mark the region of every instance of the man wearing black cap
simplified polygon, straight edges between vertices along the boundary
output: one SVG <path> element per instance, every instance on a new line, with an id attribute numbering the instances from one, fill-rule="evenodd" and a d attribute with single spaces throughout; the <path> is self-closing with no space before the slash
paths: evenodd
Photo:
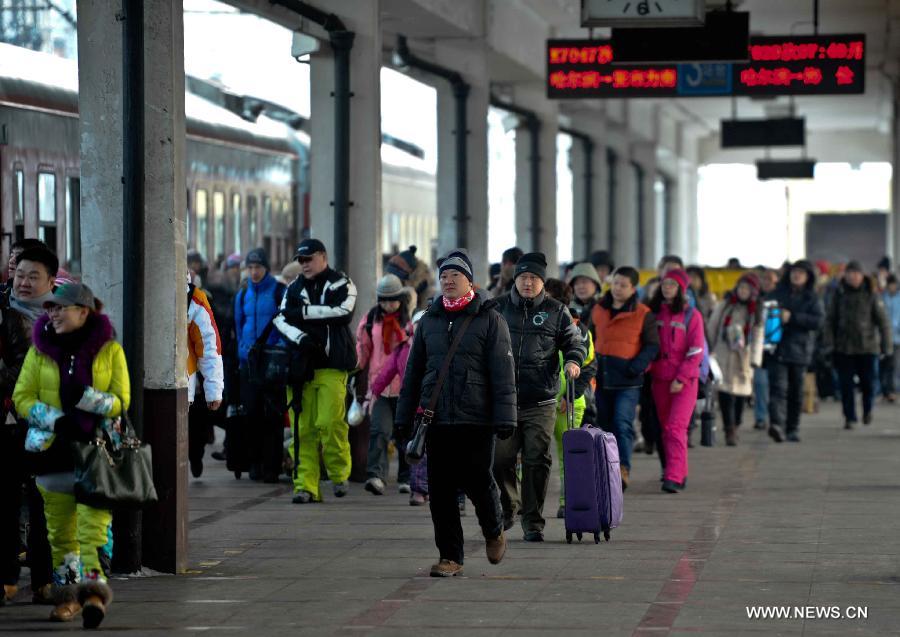
<path id="1" fill-rule="evenodd" d="M 514 285 L 510 292 L 498 300 L 499 309 L 509 327 L 515 363 L 518 404 L 518 424 L 513 436 L 497 444 L 493 471 L 500 486 L 505 528 L 511 528 L 515 513 L 520 507 L 523 515 L 521 521 L 526 541 L 542 541 L 545 522 L 542 514 L 552 463 L 550 448 L 556 417 L 556 399 L 559 389 L 560 352 L 563 356 L 565 371 L 569 378 L 577 378 L 586 354 L 583 340 L 567 309 L 544 293 L 547 263 L 544 254 L 535 252 L 523 255 L 516 264 Z M 521 507 L 516 473 L 516 458 L 521 449 L 522 455 Z"/>
<path id="2" fill-rule="evenodd" d="M 326 249 L 321 240 L 310 238 L 303 241 L 297 248 L 295 259 L 300 263 L 302 274 L 288 288 L 281 309 L 283 320 L 276 319 L 276 327 L 288 339 L 298 343 L 303 334 L 311 334 L 325 346 L 322 361 L 317 361 L 314 378 L 303 386 L 300 422 L 299 468 L 294 479 L 294 503 L 301 504 L 321 501 L 319 448 L 336 497 L 347 496 L 351 462 L 347 423 L 345 419 L 345 399 L 348 372 L 356 367 L 357 359 L 350 325 L 357 297 L 356 287 L 347 275 L 329 267 Z"/>
<path id="3" fill-rule="evenodd" d="M 893 351 L 891 327 L 887 317 L 883 301 L 871 279 L 866 277 L 858 261 L 850 261 L 847 265 L 842 282 L 833 297 L 827 313 L 823 335 L 826 350 L 833 351 L 834 363 L 839 375 L 846 429 L 851 429 L 857 422 L 855 398 L 856 394 L 854 376 L 858 377 L 862 396 L 863 424 L 871 424 L 874 399 L 876 364 L 879 355 L 886 356 Z"/>

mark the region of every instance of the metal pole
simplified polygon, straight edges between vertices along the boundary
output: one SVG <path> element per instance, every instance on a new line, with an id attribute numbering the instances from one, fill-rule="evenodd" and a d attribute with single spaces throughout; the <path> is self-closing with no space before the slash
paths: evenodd
<path id="1" fill-rule="evenodd" d="M 349 209 L 352 204 L 349 199 L 350 161 L 350 99 L 352 95 L 350 89 L 350 51 L 353 45 L 355 34 L 349 31 L 331 31 L 330 40 L 335 57 L 335 76 L 334 97 L 335 121 L 334 132 L 335 138 L 334 197 L 333 203 L 334 213 L 334 266 L 339 269 L 347 269 L 349 265 Z"/>
<path id="2" fill-rule="evenodd" d="M 531 235 L 532 251 L 541 251 L 542 247 L 541 237 L 542 233 L 542 228 L 540 214 L 541 190 L 540 159 L 540 137 L 541 121 L 533 114 L 526 118 L 526 126 L 530 135 L 530 149 L 529 164 L 531 184 L 530 188 L 531 210 Z"/>
<path id="3" fill-rule="evenodd" d="M 456 102 L 456 140 L 456 209 L 457 247 L 468 248 L 468 225 L 467 202 L 468 194 L 467 171 L 467 103 L 470 87 L 466 82 L 453 82 L 453 92 Z"/>
<path id="4" fill-rule="evenodd" d="M 587 258 L 591 253 L 593 249 L 594 235 L 593 212 L 593 169 L 594 143 L 590 138 L 584 137 L 582 141 L 584 147 L 585 159 L 585 165 L 584 206 L 585 250 L 584 254 Z"/>
<path id="5" fill-rule="evenodd" d="M 131 413 L 138 436 L 143 434 L 142 406 L 143 400 L 143 325 L 144 291 L 143 264 L 144 258 L 143 241 L 145 168 L 144 163 L 144 73 L 143 0 L 123 0 L 123 129 L 123 346 L 127 359 L 132 388 Z M 132 573 L 140 570 L 142 563 L 141 512 L 137 511 L 115 510 L 113 521 L 113 534 L 116 547 L 112 567 L 115 572 Z"/>

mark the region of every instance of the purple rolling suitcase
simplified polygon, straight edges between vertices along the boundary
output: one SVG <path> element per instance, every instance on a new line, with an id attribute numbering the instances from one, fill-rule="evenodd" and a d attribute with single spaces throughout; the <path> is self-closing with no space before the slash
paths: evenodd
<path id="1" fill-rule="evenodd" d="M 614 435 L 589 425 L 574 429 L 574 383 L 567 381 L 568 428 L 563 434 L 563 459 L 565 474 L 564 483 L 566 540 L 570 544 L 574 533 L 580 541 L 584 532 L 594 534 L 595 543 L 599 543 L 601 533 L 608 542 L 611 529 L 619 527 L 623 516 L 623 496 L 617 443 Z"/>

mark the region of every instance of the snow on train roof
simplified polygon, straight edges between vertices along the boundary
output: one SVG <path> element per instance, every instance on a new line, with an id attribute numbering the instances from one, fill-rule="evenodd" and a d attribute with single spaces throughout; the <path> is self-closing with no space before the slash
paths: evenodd
<path id="1" fill-rule="evenodd" d="M 13 92 L 18 98 L 23 86 L 38 84 L 58 94 L 65 93 L 65 97 L 77 99 L 78 87 L 78 67 L 75 61 L 0 42 L 0 97 L 8 92 L 3 90 L 4 81 L 9 82 L 8 86 L 17 85 L 19 90 Z M 309 143 L 308 135 L 294 131 L 284 123 L 261 115 L 256 122 L 247 121 L 225 108 L 186 91 L 185 100 L 185 110 L 187 119 L 209 127 L 230 129 L 234 131 L 242 131 L 256 137 L 284 143 L 288 137 L 294 136 L 302 143 Z"/>

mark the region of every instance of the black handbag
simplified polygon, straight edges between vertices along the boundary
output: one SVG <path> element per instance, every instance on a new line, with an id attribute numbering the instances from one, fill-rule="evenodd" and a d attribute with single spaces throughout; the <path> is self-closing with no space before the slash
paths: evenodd
<path id="1" fill-rule="evenodd" d="M 465 319 L 450 346 L 435 384 L 427 407 L 420 413 L 416 414 L 414 425 L 414 433 L 406 447 L 406 460 L 411 465 L 419 464 L 425 454 L 427 431 L 434 418 L 434 410 L 440 396 L 440 392 L 448 374 L 453 357 L 468 327 L 474 318 L 474 313 Z"/>
<path id="2" fill-rule="evenodd" d="M 98 427 L 94 440 L 88 443 L 72 442 L 75 478 L 74 493 L 77 502 L 101 509 L 126 508 L 139 508 L 144 505 L 158 500 L 152 477 L 152 456 L 150 446 L 141 442 L 136 436 L 127 414 L 123 411 L 123 418 L 126 425 L 120 448 L 116 450 Z"/>
<path id="3" fill-rule="evenodd" d="M 252 384 L 259 386 L 273 386 L 282 387 L 287 385 L 291 369 L 291 354 L 286 347 L 279 345 L 269 345 L 267 341 L 274 326 L 273 322 L 275 317 L 273 317 L 266 326 L 248 352 L 248 363 L 249 379 Z"/>

